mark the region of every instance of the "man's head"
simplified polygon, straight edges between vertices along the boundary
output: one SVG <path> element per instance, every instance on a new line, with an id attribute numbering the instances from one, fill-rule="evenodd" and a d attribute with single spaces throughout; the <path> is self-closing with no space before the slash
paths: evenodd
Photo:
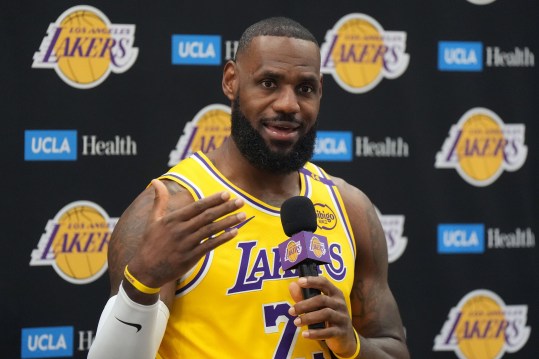
<path id="1" fill-rule="evenodd" d="M 260 36 L 269 36 L 286 37 L 304 40 L 312 42 L 318 47 L 320 47 L 316 39 L 310 31 L 294 20 L 284 17 L 274 17 L 262 20 L 252 25 L 246 29 L 239 40 L 238 47 L 236 51 L 235 58 L 242 54 L 249 46 L 254 38 Z"/>
<path id="2" fill-rule="evenodd" d="M 243 155 L 257 168 L 278 173 L 287 173 L 299 169 L 312 155 L 314 147 L 315 129 L 322 91 L 322 83 L 320 71 L 320 51 L 315 38 L 309 31 L 295 21 L 285 18 L 271 18 L 259 22 L 249 27 L 241 37 L 235 60 L 228 62 L 225 66 L 223 77 L 223 90 L 232 103 L 232 139 Z"/>

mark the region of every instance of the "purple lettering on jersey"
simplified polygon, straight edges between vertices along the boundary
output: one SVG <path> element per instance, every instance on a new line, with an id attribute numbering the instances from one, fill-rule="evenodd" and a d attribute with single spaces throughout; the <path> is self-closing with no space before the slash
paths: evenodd
<path id="1" fill-rule="evenodd" d="M 271 252 L 273 256 L 273 261 L 268 256 L 268 251 L 266 248 L 256 249 L 257 241 L 250 241 L 248 242 L 238 242 L 237 247 L 241 252 L 241 256 L 237 274 L 234 286 L 227 290 L 228 295 L 261 290 L 264 282 L 268 280 L 277 280 L 298 277 L 297 269 L 282 271 L 278 247 L 271 248 Z M 345 277 L 347 272 L 342 257 L 342 252 L 341 245 L 333 242 L 329 247 L 329 254 L 332 261 L 324 266 L 328 275 L 335 280 L 342 281 Z M 322 274 L 322 265 L 318 269 L 319 274 Z M 249 263 L 253 263 L 251 268 Z"/>
<path id="2" fill-rule="evenodd" d="M 342 258 L 342 249 L 340 244 L 336 243 L 332 243 L 329 247 L 329 254 L 332 260 L 330 263 L 325 265 L 325 268 L 329 276 L 338 281 L 342 281 L 345 277 L 347 271 Z M 335 262 L 339 263 L 335 266 Z"/>

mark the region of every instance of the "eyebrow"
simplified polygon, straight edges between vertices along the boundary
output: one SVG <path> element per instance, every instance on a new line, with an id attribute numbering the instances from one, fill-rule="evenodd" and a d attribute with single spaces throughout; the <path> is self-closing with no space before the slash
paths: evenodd
<path id="1" fill-rule="evenodd" d="M 260 78 L 268 77 L 273 78 L 281 80 L 284 76 L 285 78 L 285 72 L 276 71 L 270 70 L 265 70 L 259 73 L 255 73 L 255 77 Z M 299 77 L 300 81 L 298 82 L 308 82 L 315 83 L 319 81 L 319 79 L 314 73 L 311 73 L 307 74 L 300 74 Z"/>

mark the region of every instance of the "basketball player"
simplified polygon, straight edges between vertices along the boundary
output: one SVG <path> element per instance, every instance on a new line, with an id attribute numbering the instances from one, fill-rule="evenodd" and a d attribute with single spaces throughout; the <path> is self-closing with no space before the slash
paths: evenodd
<path id="1" fill-rule="evenodd" d="M 221 88 L 232 103 L 232 135 L 216 150 L 207 154 L 197 153 L 171 169 L 140 194 L 122 216 L 115 228 L 109 247 L 109 266 L 112 295 L 103 311 L 89 359 L 123 358 L 265 358 L 409 358 L 398 308 L 387 282 L 387 250 L 384 234 L 372 204 L 361 191 L 340 179 L 332 177 L 308 161 L 313 153 L 317 118 L 322 92 L 319 46 L 311 33 L 299 24 L 286 18 L 270 18 L 250 26 L 241 37 L 235 59 L 225 64 Z M 321 276 L 298 278 L 295 271 L 282 271 L 276 247 L 286 239 L 279 217 L 280 206 L 286 199 L 299 195 L 309 197 L 315 205 L 331 214 L 316 232 L 327 237 L 332 263 L 321 267 Z M 306 300 L 302 299 L 301 288 L 318 288 L 323 294 Z M 309 329 L 308 324 L 325 322 L 325 329 Z"/>

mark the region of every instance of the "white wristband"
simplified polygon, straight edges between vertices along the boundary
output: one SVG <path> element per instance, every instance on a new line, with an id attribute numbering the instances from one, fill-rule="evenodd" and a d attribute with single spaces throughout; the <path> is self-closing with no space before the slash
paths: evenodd
<path id="1" fill-rule="evenodd" d="M 164 334 L 169 316 L 168 307 L 160 300 L 152 305 L 142 305 L 131 300 L 125 292 L 121 284 L 117 295 L 110 298 L 102 313 L 96 334 L 88 355 L 88 359 L 154 359 Z"/>

